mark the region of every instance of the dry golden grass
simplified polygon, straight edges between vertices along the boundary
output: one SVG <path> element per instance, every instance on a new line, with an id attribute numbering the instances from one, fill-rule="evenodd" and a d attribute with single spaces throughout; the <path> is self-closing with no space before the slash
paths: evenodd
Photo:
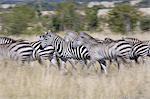
<path id="1" fill-rule="evenodd" d="M 108 75 L 104 75 L 100 73 L 95 73 L 95 72 L 91 67 L 91 71 L 86 69 L 82 70 L 78 68 L 78 71 L 74 71 L 70 72 L 66 75 L 62 75 L 57 69 L 53 67 L 47 68 L 44 65 L 42 66 L 35 62 L 29 65 L 25 65 L 23 66 L 18 64 L 14 62 L 9 61 L 7 62 L 1 62 L 0 65 L 0 99 L 149 99 L 150 97 L 150 68 L 147 64 L 135 66 L 128 68 L 126 67 L 119 72 L 111 67 L 112 71 L 111 72 L 110 70 Z"/>
<path id="2" fill-rule="evenodd" d="M 119 72 L 117 70 L 115 66 L 111 65 L 108 75 L 104 75 L 99 72 L 97 73 L 95 72 L 95 68 L 93 67 L 89 70 L 85 69 L 81 71 L 79 63 L 78 65 L 78 70 L 76 71 L 72 71 L 69 69 L 70 70 L 67 75 L 64 75 L 53 66 L 49 67 L 49 69 L 47 65 L 40 66 L 37 62 L 34 62 L 30 64 L 23 65 L 23 66 L 15 62 L 9 61 L 0 61 L 0 99 L 150 99 L 150 66 L 148 61 L 146 64 L 136 65 L 134 63 L 132 67 L 130 67 L 125 65 L 123 69 Z M 109 37 L 115 38 L 119 38 L 121 36 L 115 35 L 106 35 Z M 140 36 L 136 35 L 134 36 L 137 37 L 144 39 L 144 38 L 148 39 L 147 35 Z M 107 36 L 92 34 L 96 37 L 101 38 L 103 38 Z M 68 63 L 68 67 L 70 66 Z"/>

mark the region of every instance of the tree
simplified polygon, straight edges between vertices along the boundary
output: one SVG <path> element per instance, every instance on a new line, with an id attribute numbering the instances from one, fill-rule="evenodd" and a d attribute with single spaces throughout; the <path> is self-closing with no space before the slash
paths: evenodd
<path id="1" fill-rule="evenodd" d="M 140 24 L 140 26 L 141 30 L 146 31 L 150 31 L 150 16 L 145 16 L 141 19 Z"/>
<path id="2" fill-rule="evenodd" d="M 63 26 L 61 21 L 59 17 L 57 16 L 53 16 L 52 19 L 52 30 L 54 31 L 63 30 L 62 26 L 63 28 Z"/>
<path id="3" fill-rule="evenodd" d="M 19 34 L 23 33 L 24 29 L 25 31 L 26 29 L 35 18 L 36 15 L 34 10 L 30 7 L 24 5 L 22 6 L 18 6 L 12 9 L 12 11 L 8 13 L 4 13 L 2 16 L 3 20 L 3 24 L 4 24 L 3 28 L 7 33 L 8 34 Z"/>
<path id="4" fill-rule="evenodd" d="M 85 10 L 86 16 L 85 17 L 87 28 L 87 30 L 94 29 L 96 29 L 98 25 L 98 21 L 97 12 L 99 8 L 98 6 L 95 6 L 91 8 L 86 8 Z"/>
<path id="5" fill-rule="evenodd" d="M 80 22 L 81 23 L 79 12 L 78 14 L 76 11 L 76 4 L 73 2 L 62 2 L 64 3 L 59 3 L 57 7 L 56 13 L 56 17 L 53 18 L 53 23 L 54 21 L 53 25 L 56 26 L 57 29 L 61 29 L 63 30 L 67 29 L 80 30 L 81 26 Z"/>
<path id="6" fill-rule="evenodd" d="M 139 11 L 135 8 L 130 5 L 126 4 L 121 4 L 123 5 L 119 5 L 115 7 L 109 12 L 108 17 L 108 23 L 111 30 L 115 32 L 129 33 L 129 32 L 133 31 L 136 26 L 137 22 L 138 21 L 139 21 L 141 15 Z"/>

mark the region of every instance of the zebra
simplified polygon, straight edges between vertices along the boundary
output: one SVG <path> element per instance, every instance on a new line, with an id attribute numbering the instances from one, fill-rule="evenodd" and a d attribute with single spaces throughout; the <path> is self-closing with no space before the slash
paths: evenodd
<path id="1" fill-rule="evenodd" d="M 139 57 L 143 57 L 143 58 L 149 55 L 149 53 L 150 47 L 146 44 L 142 42 L 141 42 L 134 44 L 131 50 L 130 54 L 130 58 L 131 60 L 135 60 L 136 63 L 139 63 L 138 59 Z"/>
<path id="2" fill-rule="evenodd" d="M 54 59 L 53 55 L 54 53 L 54 47 L 50 46 L 50 45 L 44 48 L 41 47 L 41 42 L 39 41 L 34 41 L 30 43 L 33 49 L 34 49 L 33 52 L 32 56 L 34 60 L 38 60 L 38 61 L 41 65 L 43 60 L 47 60 L 47 59 L 54 64 L 52 61 L 52 59 Z"/>
<path id="3" fill-rule="evenodd" d="M 18 40 L 18 41 L 11 38 L 5 37 L 0 37 L 0 58 L 3 59 L 7 59 L 16 60 L 16 61 L 18 60 L 22 62 L 23 64 L 25 61 L 29 61 L 28 62 L 32 60 L 32 58 L 31 54 L 33 51 L 32 47 L 30 46 L 29 42 L 22 42 L 25 40 Z"/>
<path id="4" fill-rule="evenodd" d="M 119 64 L 118 59 L 119 58 L 123 60 L 125 60 L 123 59 L 129 57 L 129 53 L 131 49 L 131 45 L 125 41 L 123 40 L 119 40 L 114 42 L 108 43 L 100 43 L 92 37 L 86 33 L 82 32 L 81 32 L 79 36 L 80 37 L 76 39 L 73 45 L 75 47 L 82 45 L 83 45 L 88 49 L 89 53 L 90 56 L 92 61 L 95 62 L 93 61 L 98 61 L 101 67 L 102 71 L 104 71 L 106 74 L 107 72 L 106 60 L 116 59 L 115 60 L 117 61 L 118 65 L 118 69 L 120 68 Z"/>
<path id="5" fill-rule="evenodd" d="M 27 42 L 30 43 L 28 42 L 30 41 L 21 39 L 15 40 L 14 39 L 7 37 L 0 37 L 0 44 L 6 44 L 13 43 L 17 41 L 18 42 Z"/>
<path id="6" fill-rule="evenodd" d="M 64 40 L 67 42 L 73 41 L 78 37 L 78 33 L 76 32 L 70 31 L 66 33 L 64 37 Z"/>
<path id="7" fill-rule="evenodd" d="M 65 63 L 70 59 L 83 60 L 90 59 L 89 54 L 88 56 L 88 51 L 85 46 L 81 46 L 74 48 L 73 47 L 73 42 L 69 41 L 70 42 L 67 42 L 62 38 L 56 34 L 55 34 L 51 32 L 46 32 L 46 34 L 40 36 L 40 39 L 42 47 L 49 46 L 47 45 L 52 45 L 54 47 L 55 51 L 60 59 Z M 75 69 L 74 65 L 72 65 L 74 69 Z"/>
<path id="8" fill-rule="evenodd" d="M 150 56 L 150 41 L 149 40 L 145 41 L 140 40 L 136 38 L 124 38 L 122 39 L 128 42 L 133 45 L 132 48 L 131 52 L 130 53 L 130 59 L 136 61 L 134 62 L 139 63 L 138 59 L 139 57 L 143 57 L 144 58 L 146 56 Z"/>
<path id="9" fill-rule="evenodd" d="M 29 43 L 27 42 L 21 42 L 19 41 L 17 42 L 18 41 L 7 44 L 0 44 L 0 58 L 3 59 L 8 59 L 17 61 L 21 61 L 22 63 L 26 62 L 30 62 L 32 59 L 32 55 L 33 49 Z"/>
<path id="10" fill-rule="evenodd" d="M 73 31 L 69 31 L 68 33 L 67 31 L 64 37 L 65 42 L 72 42 L 76 39 L 78 38 L 78 33 Z M 86 65 L 87 65 L 88 60 L 84 59 L 84 61 L 82 60 L 77 60 L 73 59 L 72 61 L 74 61 L 75 65 L 79 62 L 82 64 L 83 64 L 82 70 L 85 66 Z M 89 68 L 89 67 L 88 66 L 88 68 Z"/>
<path id="11" fill-rule="evenodd" d="M 38 60 L 38 61 L 41 65 L 43 60 L 47 60 L 48 59 L 49 61 L 53 61 L 51 60 L 55 57 L 53 57 L 54 48 L 51 46 L 49 46 L 43 49 L 41 49 L 40 41 L 36 41 L 30 42 L 26 40 L 18 39 L 20 40 L 15 40 L 11 38 L 5 37 L 0 37 L 0 44 L 8 44 L 16 42 L 27 42 L 32 46 L 33 50 L 32 57 L 32 61 L 35 60 L 33 61 Z M 54 65 L 54 62 L 53 63 Z"/>
<path id="12" fill-rule="evenodd" d="M 141 42 L 143 42 L 143 43 L 149 46 L 149 48 L 148 55 L 146 55 L 150 57 L 150 40 L 145 40 Z"/>

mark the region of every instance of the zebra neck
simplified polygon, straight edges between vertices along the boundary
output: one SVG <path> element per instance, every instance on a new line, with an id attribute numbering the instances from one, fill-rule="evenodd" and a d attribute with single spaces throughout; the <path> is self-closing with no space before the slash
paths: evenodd
<path id="1" fill-rule="evenodd" d="M 63 51 L 64 41 L 60 39 L 55 39 L 52 44 L 52 45 L 54 48 L 55 52 L 58 52 L 56 53 L 61 54 Z"/>
<path id="2" fill-rule="evenodd" d="M 87 49 L 88 50 L 90 51 L 92 48 L 92 44 L 86 44 L 88 43 L 82 45 L 85 46 Z"/>

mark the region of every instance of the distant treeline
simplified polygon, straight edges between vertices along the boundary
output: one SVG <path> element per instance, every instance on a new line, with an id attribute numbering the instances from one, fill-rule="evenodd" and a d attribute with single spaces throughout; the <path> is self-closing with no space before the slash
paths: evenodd
<path id="1" fill-rule="evenodd" d="M 82 5 L 82 6 L 77 4 L 73 2 L 63 2 L 55 4 L 54 3 L 55 8 L 54 13 L 49 15 L 43 16 L 41 12 L 42 12 L 42 9 L 40 5 L 36 7 L 35 7 L 31 5 L 20 5 L 8 10 L 8 11 L 4 12 L 0 15 L 1 29 L 1 33 L 6 34 L 37 34 L 41 33 L 46 30 L 59 31 L 71 30 L 78 31 L 103 31 L 106 27 L 112 31 L 118 33 L 126 34 L 127 33 L 132 33 L 132 32 L 137 30 L 138 29 L 142 31 L 149 31 L 150 29 L 150 16 L 145 16 L 134 7 L 130 5 L 127 3 L 118 5 L 111 10 L 109 11 L 108 15 L 98 17 L 97 14 L 98 10 L 103 8 L 104 7 L 100 5 L 98 6 L 93 6 L 92 8 L 88 8 L 87 6 Z"/>

